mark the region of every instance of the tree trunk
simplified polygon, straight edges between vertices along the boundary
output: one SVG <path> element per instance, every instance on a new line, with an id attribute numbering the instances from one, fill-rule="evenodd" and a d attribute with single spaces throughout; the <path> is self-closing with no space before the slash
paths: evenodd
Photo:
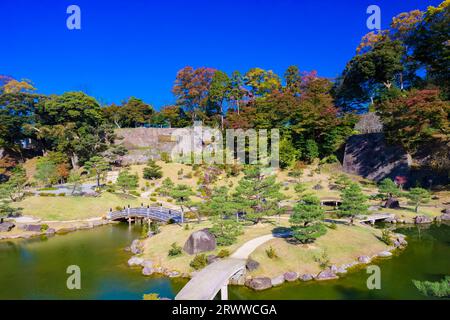
<path id="1" fill-rule="evenodd" d="M 78 157 L 73 151 L 72 154 L 70 158 L 73 169 L 77 170 L 78 168 L 79 170 L 78 161 Z"/>

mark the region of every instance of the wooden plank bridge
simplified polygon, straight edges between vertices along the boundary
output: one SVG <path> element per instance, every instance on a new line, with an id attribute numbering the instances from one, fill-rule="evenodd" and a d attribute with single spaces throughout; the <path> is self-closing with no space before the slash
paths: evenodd
<path id="1" fill-rule="evenodd" d="M 107 215 L 108 219 L 113 221 L 118 220 L 129 220 L 138 218 L 149 219 L 163 222 L 167 222 L 171 220 L 176 223 L 183 223 L 183 216 L 181 212 L 177 210 L 170 209 L 162 207 L 163 206 L 153 207 L 148 206 L 146 207 L 142 206 L 138 208 L 124 208 L 124 210 L 118 211 L 114 211 L 110 210 Z"/>

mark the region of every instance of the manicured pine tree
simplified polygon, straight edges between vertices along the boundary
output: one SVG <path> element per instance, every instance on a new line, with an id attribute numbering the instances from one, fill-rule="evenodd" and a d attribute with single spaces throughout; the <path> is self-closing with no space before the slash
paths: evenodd
<path id="1" fill-rule="evenodd" d="M 238 205 L 233 200 L 229 193 L 229 188 L 222 186 L 213 190 L 210 200 L 200 206 L 200 210 L 212 217 L 213 225 L 210 230 L 215 236 L 218 245 L 224 246 L 233 244 L 237 239 L 237 238 L 243 231 L 238 219 Z"/>
<path id="2" fill-rule="evenodd" d="M 394 181 L 388 178 L 384 178 L 380 183 L 378 187 L 379 191 L 379 193 L 384 195 L 385 199 L 389 199 L 395 196 L 399 196 L 401 193 Z"/>
<path id="3" fill-rule="evenodd" d="M 176 186 L 168 176 L 166 179 L 164 179 L 159 189 L 159 194 L 162 196 L 170 196 L 170 191 Z"/>
<path id="4" fill-rule="evenodd" d="M 428 203 L 430 200 L 430 192 L 427 190 L 419 187 L 415 187 L 410 189 L 409 193 L 407 193 L 407 197 L 410 201 L 415 207 L 415 211 L 417 214 L 419 206 L 422 204 Z"/>
<path id="5" fill-rule="evenodd" d="M 131 174 L 128 170 L 120 172 L 119 176 L 118 176 L 116 184 L 121 188 L 124 193 L 125 193 L 130 190 L 137 188 L 139 179 L 137 174 Z"/>
<path id="6" fill-rule="evenodd" d="M 341 193 L 341 197 L 342 201 L 341 206 L 339 206 L 338 214 L 341 216 L 353 218 L 354 216 L 367 214 L 368 211 L 367 196 L 363 194 L 362 190 L 359 184 L 355 183 L 350 183 L 347 187 L 343 189 Z"/>
<path id="7" fill-rule="evenodd" d="M 283 209 L 279 207 L 279 202 L 286 197 L 280 192 L 281 184 L 276 182 L 275 175 L 268 175 L 263 172 L 263 167 L 259 165 L 248 165 L 244 172 L 244 177 L 240 180 L 233 196 L 235 202 L 240 210 L 246 213 L 246 217 L 251 220 L 254 220 L 256 224 L 261 221 L 263 217 L 281 213 Z"/>
<path id="8" fill-rule="evenodd" d="M 153 159 L 149 159 L 147 163 L 147 167 L 145 167 L 143 171 L 143 175 L 144 179 L 154 180 L 162 178 L 163 175 L 161 170 L 162 168 L 158 165 L 156 163 Z"/>
<path id="9" fill-rule="evenodd" d="M 322 221 L 324 217 L 324 211 L 320 205 L 320 200 L 316 197 L 312 195 L 306 195 L 300 202 L 295 205 L 294 212 L 290 218 L 291 228 L 293 232 L 293 237 L 302 243 L 312 242 L 316 239 L 325 234 L 327 230 Z"/>
<path id="10" fill-rule="evenodd" d="M 97 187 L 100 187 L 100 180 L 104 175 L 110 168 L 109 162 L 103 158 L 99 156 L 92 156 L 84 165 L 85 169 L 89 171 L 92 174 L 96 176 L 97 183 Z"/>
<path id="11" fill-rule="evenodd" d="M 176 204 L 181 205 L 180 206 L 182 213 L 182 224 L 184 221 L 184 206 L 185 206 L 189 208 L 190 207 L 192 203 L 190 197 L 195 194 L 194 193 L 191 188 L 190 186 L 184 184 L 180 184 L 172 188 L 169 192 L 170 197 L 174 199 L 176 203 Z M 197 216 L 198 222 L 199 224 L 201 220 L 200 216 L 197 212 Z"/>

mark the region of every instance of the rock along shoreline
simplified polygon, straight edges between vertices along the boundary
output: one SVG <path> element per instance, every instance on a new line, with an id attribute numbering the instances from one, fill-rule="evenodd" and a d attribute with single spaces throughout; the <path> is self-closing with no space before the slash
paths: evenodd
<path id="1" fill-rule="evenodd" d="M 406 236 L 395 232 L 393 239 L 393 244 L 385 250 L 370 256 L 363 255 L 358 257 L 357 260 L 340 266 L 332 265 L 316 274 L 299 274 L 293 271 L 287 270 L 283 273 L 273 278 L 262 276 L 255 277 L 247 276 L 245 271 L 230 278 L 229 285 L 244 285 L 256 291 L 260 291 L 279 286 L 287 282 L 304 281 L 318 281 L 335 280 L 344 274 L 348 273 L 351 269 L 368 264 L 375 260 L 388 258 L 393 256 L 395 251 L 404 249 L 407 245 Z M 141 272 L 145 276 L 159 275 L 171 278 L 192 278 L 196 273 L 195 271 L 190 273 L 182 273 L 176 270 L 172 270 L 168 269 L 163 266 L 155 265 L 151 260 L 147 260 L 139 256 L 143 253 L 143 245 L 140 239 L 134 239 L 130 247 L 126 248 L 127 251 L 131 251 L 134 255 L 128 260 L 128 267 L 141 268 Z M 249 263 L 253 260 L 249 259 L 247 265 L 248 269 Z"/>

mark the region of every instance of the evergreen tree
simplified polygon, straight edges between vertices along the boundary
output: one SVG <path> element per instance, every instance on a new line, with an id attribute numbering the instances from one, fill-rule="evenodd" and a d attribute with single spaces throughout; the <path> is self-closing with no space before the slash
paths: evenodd
<path id="1" fill-rule="evenodd" d="M 153 180 L 160 179 L 162 176 L 163 175 L 161 170 L 162 168 L 158 165 L 156 163 L 153 159 L 149 159 L 147 163 L 147 167 L 144 168 L 143 173 L 143 177 L 146 179 Z"/>
<path id="2" fill-rule="evenodd" d="M 139 179 L 137 174 L 132 174 L 127 170 L 120 172 L 119 176 L 118 176 L 116 184 L 121 188 L 124 193 L 125 193 L 130 190 L 136 189 L 138 185 L 138 181 Z"/>
<path id="3" fill-rule="evenodd" d="M 378 187 L 379 191 L 379 193 L 384 195 L 385 199 L 389 199 L 395 196 L 399 196 L 401 192 L 397 186 L 394 182 L 394 181 L 388 178 L 384 178 L 380 183 Z"/>
<path id="4" fill-rule="evenodd" d="M 259 165 L 249 165 L 244 171 L 244 177 L 239 182 L 234 195 L 234 200 L 241 211 L 246 212 L 246 217 L 251 220 L 254 220 L 257 224 L 265 216 L 267 216 L 281 213 L 283 210 L 279 207 L 279 203 L 284 197 L 280 191 L 281 185 L 276 182 L 275 175 L 268 175 L 263 172 L 263 167 Z"/>
<path id="5" fill-rule="evenodd" d="M 159 190 L 159 194 L 162 196 L 169 196 L 171 191 L 174 187 L 175 185 L 169 177 L 165 178 L 167 179 L 164 179 Z"/>
<path id="6" fill-rule="evenodd" d="M 339 210 L 338 214 L 341 216 L 345 216 L 353 218 L 354 216 L 367 214 L 368 211 L 367 196 L 363 194 L 362 190 L 359 184 L 355 183 L 351 183 L 341 191 L 341 195 L 342 203 L 340 207 L 339 205 Z"/>
<path id="7" fill-rule="evenodd" d="M 103 158 L 99 156 L 94 156 L 89 159 L 89 161 L 85 162 L 84 166 L 89 172 L 91 174 L 95 175 L 97 183 L 97 187 L 100 187 L 100 181 L 101 179 L 106 173 L 110 168 L 110 166 L 108 162 Z"/>
<path id="8" fill-rule="evenodd" d="M 174 199 L 176 203 L 176 204 L 181 205 L 180 206 L 182 213 L 182 224 L 184 221 L 184 206 L 188 207 L 189 208 L 190 207 L 192 203 L 190 197 L 195 194 L 194 193 L 191 188 L 190 186 L 184 184 L 180 184 L 172 188 L 169 192 L 170 197 Z M 200 224 L 201 219 L 199 214 L 197 213 L 198 224 L 199 222 Z"/>
<path id="9" fill-rule="evenodd" d="M 321 221 L 324 217 L 324 211 L 320 205 L 320 200 L 316 197 L 311 195 L 307 195 L 298 203 L 294 206 L 294 212 L 289 220 L 292 228 L 294 238 L 303 243 L 313 242 L 313 241 L 326 233 L 326 228 Z"/>
<path id="10" fill-rule="evenodd" d="M 418 187 L 414 188 L 412 188 L 406 196 L 415 207 L 415 211 L 417 214 L 419 206 L 420 205 L 429 202 L 430 198 L 430 192 L 425 189 Z"/>

